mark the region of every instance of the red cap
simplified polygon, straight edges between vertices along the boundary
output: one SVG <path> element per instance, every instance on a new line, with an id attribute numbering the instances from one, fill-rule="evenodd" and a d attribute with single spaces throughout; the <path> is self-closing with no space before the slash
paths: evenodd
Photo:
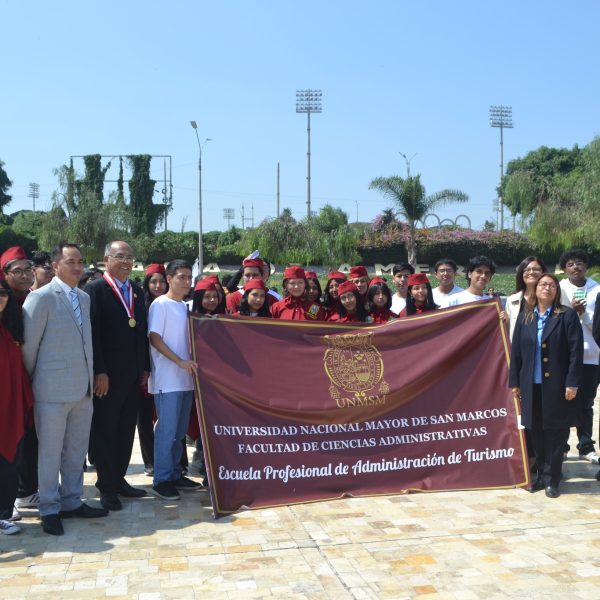
<path id="1" fill-rule="evenodd" d="M 194 288 L 195 291 L 201 290 L 214 291 L 218 291 L 215 283 L 213 279 L 209 277 L 202 279 L 197 282 Z"/>
<path id="2" fill-rule="evenodd" d="M 374 277 L 374 278 L 370 280 L 369 287 L 370 287 L 375 284 L 387 284 L 387 283 L 383 278 L 379 277 Z"/>
<path id="3" fill-rule="evenodd" d="M 305 271 L 305 275 L 306 279 L 318 279 L 318 276 L 316 272 L 310 271 Z"/>
<path id="4" fill-rule="evenodd" d="M 360 266 L 355 266 L 351 267 L 349 274 L 349 278 L 354 279 L 352 278 L 368 277 L 368 273 L 366 267 L 359 265 Z"/>
<path id="5" fill-rule="evenodd" d="M 14 261 L 21 260 L 29 260 L 23 248 L 19 246 L 15 246 L 7 249 L 0 257 L 0 268 L 4 269 L 8 264 Z"/>
<path id="6" fill-rule="evenodd" d="M 338 293 L 340 296 L 346 293 L 350 292 L 354 292 L 359 293 L 358 291 L 358 287 L 353 282 L 349 281 L 344 281 L 346 282 L 341 283 L 338 288 Z"/>
<path id="7" fill-rule="evenodd" d="M 298 266 L 288 266 L 284 271 L 283 278 L 284 280 L 291 279 L 306 279 L 306 275 L 304 269 Z"/>
<path id="8" fill-rule="evenodd" d="M 206 281 L 208 280 L 212 281 L 215 285 L 222 287 L 222 285 L 217 275 L 211 274 L 213 275 L 208 275 L 202 279 Z"/>
<path id="9" fill-rule="evenodd" d="M 250 267 L 257 268 L 262 270 L 264 266 L 264 261 L 260 259 L 247 259 L 242 262 L 242 267 Z"/>
<path id="10" fill-rule="evenodd" d="M 425 273 L 417 273 L 409 276 L 408 282 L 408 286 L 418 285 L 425 284 L 429 283 L 429 279 Z"/>
<path id="11" fill-rule="evenodd" d="M 346 275 L 344 273 L 337 271 L 333 271 L 328 274 L 327 279 L 328 283 L 331 280 L 339 280 L 346 281 L 347 279 Z"/>
<path id="12" fill-rule="evenodd" d="M 166 275 L 166 271 L 164 265 L 157 263 L 152 263 L 146 268 L 145 273 L 146 276 L 154 274 L 161 274 L 164 276 Z"/>
<path id="13" fill-rule="evenodd" d="M 252 289 L 261 289 L 265 291 L 266 293 L 267 289 L 263 280 L 260 278 L 254 278 L 250 280 L 243 286 L 244 291 L 246 292 Z"/>

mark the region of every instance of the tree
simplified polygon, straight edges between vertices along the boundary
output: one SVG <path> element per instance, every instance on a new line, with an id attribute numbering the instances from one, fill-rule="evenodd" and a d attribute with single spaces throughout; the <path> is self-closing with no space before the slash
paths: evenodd
<path id="1" fill-rule="evenodd" d="M 370 182 L 369 189 L 377 189 L 383 196 L 396 204 L 398 211 L 408 222 L 409 230 L 407 244 L 408 262 L 414 265 L 417 260 L 416 227 L 418 222 L 422 222 L 426 215 L 437 206 L 452 202 L 467 202 L 469 198 L 467 194 L 459 190 L 446 189 L 428 196 L 426 194 L 425 187 L 421 184 L 420 175 L 403 177 L 397 176 L 375 178 Z"/>
<path id="2" fill-rule="evenodd" d="M 157 227 L 165 217 L 165 209 L 163 205 L 154 205 L 153 200 L 155 181 L 150 178 L 150 169 L 151 155 L 129 155 L 128 159 L 132 172 L 131 178 L 129 182 L 130 199 L 129 208 L 131 233 L 135 236 L 142 234 L 151 235 L 155 233 Z"/>
<path id="3" fill-rule="evenodd" d="M 0 159 L 0 213 L 4 212 L 3 211 L 3 207 L 9 204 L 12 200 L 12 196 L 7 193 L 12 185 L 12 181 L 9 179 L 7 174 L 3 167 L 5 163 Z"/>

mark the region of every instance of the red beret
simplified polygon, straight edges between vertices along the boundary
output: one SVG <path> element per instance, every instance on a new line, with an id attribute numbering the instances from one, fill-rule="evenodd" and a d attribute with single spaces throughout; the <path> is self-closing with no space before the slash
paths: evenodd
<path id="1" fill-rule="evenodd" d="M 429 283 L 429 279 L 425 273 L 417 273 L 409 276 L 408 282 L 408 286 L 418 285 L 425 284 Z"/>
<path id="2" fill-rule="evenodd" d="M 344 273 L 337 271 L 333 271 L 328 274 L 327 279 L 328 283 L 331 280 L 339 280 L 346 281 L 347 279 L 346 275 Z"/>
<path id="3" fill-rule="evenodd" d="M 379 277 L 375 277 L 370 281 L 369 286 L 370 287 L 375 284 L 387 284 L 387 283 L 383 278 Z"/>
<path id="4" fill-rule="evenodd" d="M 318 279 L 318 276 L 316 272 L 310 271 L 305 271 L 305 275 L 306 279 Z"/>
<path id="5" fill-rule="evenodd" d="M 368 277 L 368 273 L 366 268 L 364 266 L 360 265 L 358 266 L 354 266 L 350 269 L 349 276 L 351 279 L 353 278 Z"/>
<path id="6" fill-rule="evenodd" d="M 306 279 L 306 275 L 304 269 L 298 266 L 288 266 L 284 271 L 283 280 L 291 279 Z"/>
<path id="7" fill-rule="evenodd" d="M 245 267 L 250 267 L 257 268 L 262 270 L 264 266 L 264 261 L 260 259 L 247 259 L 243 261 L 242 265 L 245 269 Z"/>
<path id="8" fill-rule="evenodd" d="M 244 291 L 248 291 L 252 289 L 261 289 L 265 291 L 266 293 L 267 289 L 263 280 L 260 278 L 254 278 L 245 283 L 243 287 Z"/>
<path id="9" fill-rule="evenodd" d="M 0 268 L 4 269 L 8 264 L 14 261 L 21 260 L 28 260 L 27 256 L 23 248 L 19 246 L 15 246 L 7 249 L 0 257 Z"/>
<path id="10" fill-rule="evenodd" d="M 146 276 L 154 274 L 161 274 L 164 276 L 166 275 L 166 271 L 164 265 L 157 263 L 152 263 L 146 268 L 145 273 Z"/>
<path id="11" fill-rule="evenodd" d="M 346 282 L 341 283 L 338 288 L 338 293 L 340 296 L 346 293 L 350 292 L 354 292 L 358 293 L 358 287 L 353 282 L 349 281 L 344 281 Z"/>
<path id="12" fill-rule="evenodd" d="M 210 291 L 218 291 L 216 286 L 214 280 L 210 278 L 206 278 L 199 280 L 196 284 L 194 288 L 195 291 L 203 290 Z"/>

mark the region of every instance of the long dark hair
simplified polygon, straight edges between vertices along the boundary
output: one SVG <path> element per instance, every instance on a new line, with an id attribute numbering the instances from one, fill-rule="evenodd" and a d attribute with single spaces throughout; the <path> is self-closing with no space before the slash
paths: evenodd
<path id="1" fill-rule="evenodd" d="M 536 284 L 536 300 L 532 306 L 527 303 L 525 316 L 524 318 L 524 322 L 530 322 L 534 317 L 534 310 L 537 305 L 537 288 L 542 278 L 551 278 L 556 286 L 556 294 L 552 304 L 551 316 L 556 316 L 566 310 L 566 307 L 562 305 L 561 298 L 561 291 L 559 279 L 553 274 L 544 272 Z"/>
<path id="2" fill-rule="evenodd" d="M 149 289 L 149 283 L 151 279 L 155 273 L 151 273 L 146 275 L 142 285 L 146 310 L 148 311 L 150 304 L 156 299 L 152 295 Z M 166 286 L 165 293 L 167 293 L 169 289 L 169 285 L 166 278 L 166 275 L 159 273 L 163 276 Z"/>
<path id="3" fill-rule="evenodd" d="M 370 316 L 363 303 L 364 302 L 360 295 L 357 291 L 346 292 L 351 293 L 355 296 L 356 300 L 356 309 L 355 313 L 360 321 L 364 322 L 368 322 Z M 337 308 L 339 314 L 342 318 L 348 315 L 347 311 L 340 300 L 339 303 L 338 310 Z"/>
<path id="4" fill-rule="evenodd" d="M 346 281 L 346 279 L 338 278 L 332 278 L 327 280 L 325 288 L 322 295 L 322 305 L 325 309 L 330 310 L 336 308 L 339 303 L 339 298 L 335 299 L 330 296 L 329 290 L 329 286 L 331 281 L 337 281 L 338 285 Z"/>
<path id="5" fill-rule="evenodd" d="M 524 272 L 528 265 L 533 262 L 537 262 L 540 266 L 542 270 L 542 274 L 546 274 L 548 270 L 543 260 L 536 256 L 529 256 L 524 259 L 520 263 L 517 268 L 516 273 L 515 293 L 520 292 L 524 292 L 526 289 L 526 285 L 523 278 Z"/>
<path id="6" fill-rule="evenodd" d="M 379 291 L 383 291 L 387 296 L 387 301 L 383 309 L 390 309 L 392 302 L 392 293 L 390 289 L 386 283 L 375 283 L 369 286 L 366 297 L 367 300 L 366 305 L 366 310 L 370 313 L 383 310 L 377 306 L 376 306 L 373 300 Z"/>
<path id="7" fill-rule="evenodd" d="M 407 287 L 406 308 L 406 316 L 412 315 L 417 313 L 416 304 L 414 299 L 411 294 L 412 286 Z M 432 293 L 432 289 L 431 285 L 428 281 L 426 284 L 427 292 L 427 298 L 424 309 L 426 311 L 435 310 L 440 307 L 434 302 Z"/>
<path id="8" fill-rule="evenodd" d="M 15 341 L 21 344 L 24 342 L 23 327 L 23 322 L 22 311 L 15 298 L 11 289 L 6 281 L 3 278 L 0 282 L 0 288 L 8 291 L 8 301 L 2 314 L 0 314 L 0 319 Z"/>
<path id="9" fill-rule="evenodd" d="M 323 292 L 318 278 L 307 278 L 306 281 L 307 282 L 306 289 L 306 294 L 308 294 L 309 281 L 310 282 L 311 281 L 315 282 L 317 287 L 318 293 L 317 299 L 313 301 L 316 303 L 321 305 L 322 301 Z"/>
<path id="10" fill-rule="evenodd" d="M 217 298 L 219 298 L 219 294 L 217 290 L 209 290 L 201 289 L 193 292 L 192 312 L 197 312 L 201 314 L 208 314 L 202 305 L 204 296 L 206 291 L 213 291 L 217 294 Z M 222 306 L 223 302 L 219 302 L 216 307 L 213 313 L 209 313 L 214 315 L 219 314 L 225 314 L 225 311 Z"/>
<path id="11" fill-rule="evenodd" d="M 265 292 L 265 298 L 264 302 L 262 306 L 257 313 L 257 317 L 272 318 L 268 302 L 267 297 L 268 292 Z M 248 302 L 247 297 L 247 293 L 245 293 L 240 302 L 238 309 L 241 315 L 250 316 L 251 312 Z"/>

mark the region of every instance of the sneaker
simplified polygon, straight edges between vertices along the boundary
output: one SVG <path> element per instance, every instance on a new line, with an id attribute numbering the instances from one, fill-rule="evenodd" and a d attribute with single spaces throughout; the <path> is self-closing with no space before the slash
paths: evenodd
<path id="1" fill-rule="evenodd" d="M 22 530 L 18 526 L 8 520 L 0 520 L 0 534 L 13 535 L 18 533 Z"/>
<path id="2" fill-rule="evenodd" d="M 22 520 L 22 516 L 16 507 L 17 506 L 14 506 L 12 515 L 8 520 L 13 522 L 18 521 Z"/>
<path id="3" fill-rule="evenodd" d="M 152 494 L 160 498 L 167 500 L 179 500 L 180 496 L 177 490 L 172 482 L 162 482 L 157 484 L 152 487 Z"/>
<path id="4" fill-rule="evenodd" d="M 189 490 L 196 490 L 202 488 L 202 484 L 194 481 L 182 475 L 179 480 L 172 482 L 176 489 Z"/>
<path id="5" fill-rule="evenodd" d="M 38 491 L 28 496 L 21 498 L 17 498 L 15 502 L 15 507 L 18 509 L 39 509 L 40 501 Z"/>
<path id="6" fill-rule="evenodd" d="M 149 476 L 153 476 L 154 474 L 154 470 L 153 466 L 147 466 L 149 467 L 145 467 L 144 470 L 145 475 Z"/>
<path id="7" fill-rule="evenodd" d="M 592 463 L 597 465 L 600 464 L 600 455 L 594 450 L 590 451 L 590 452 L 582 454 L 579 455 L 580 459 L 586 460 Z"/>

